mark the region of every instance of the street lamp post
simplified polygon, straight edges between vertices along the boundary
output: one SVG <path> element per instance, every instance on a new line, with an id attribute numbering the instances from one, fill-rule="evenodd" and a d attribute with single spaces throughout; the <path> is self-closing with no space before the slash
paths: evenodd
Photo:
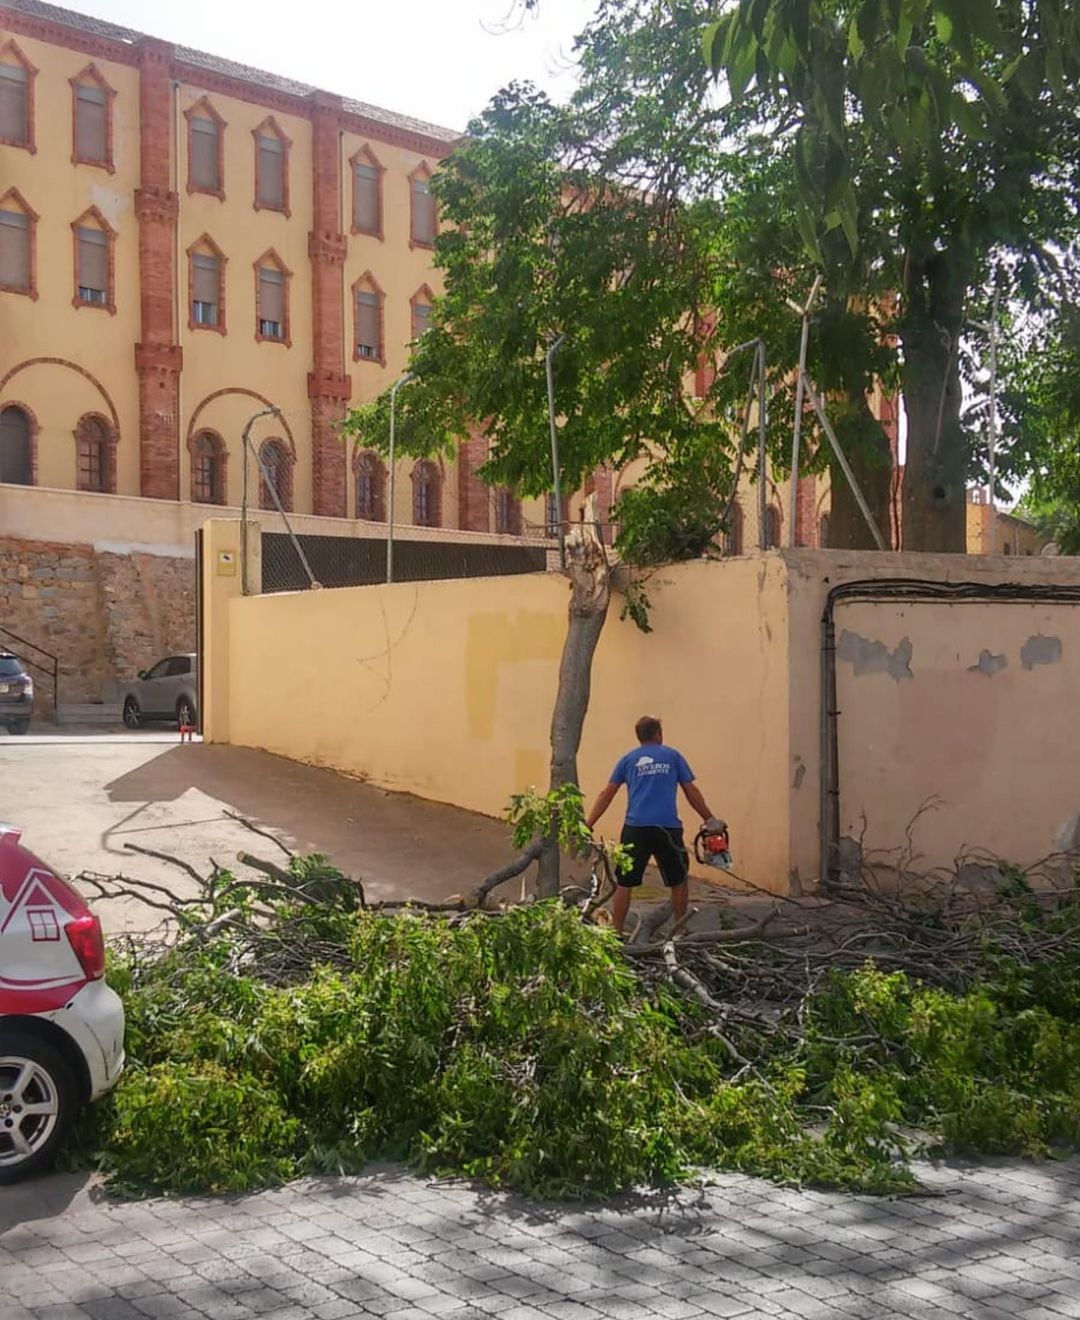
<path id="1" fill-rule="evenodd" d="M 393 545 L 395 481 L 396 405 L 396 398 L 399 389 L 414 378 L 412 374 L 407 372 L 395 382 L 390 391 L 388 502 L 387 516 L 386 579 L 388 584 L 393 583 Z"/>
<path id="2" fill-rule="evenodd" d="M 242 435 L 242 454 L 241 547 L 241 588 L 244 595 L 249 594 L 248 553 L 248 452 L 250 445 L 250 433 L 255 422 L 265 416 L 281 416 L 280 410 L 275 406 L 270 406 L 254 413 L 245 425 Z"/>

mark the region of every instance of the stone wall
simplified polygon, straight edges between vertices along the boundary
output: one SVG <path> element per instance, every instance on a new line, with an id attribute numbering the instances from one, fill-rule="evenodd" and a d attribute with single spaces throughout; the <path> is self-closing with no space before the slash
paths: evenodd
<path id="1" fill-rule="evenodd" d="M 48 666 L 48 660 L 18 643 L 10 633 L 58 657 L 60 673 L 60 700 L 62 705 L 114 699 L 119 684 L 166 653 L 194 649 L 194 562 L 190 558 L 140 553 L 121 554 L 101 551 L 87 545 L 5 539 L 0 541 L 0 629 L 0 648 L 5 647 Z M 46 714 L 53 708 L 52 682 L 38 669 L 30 668 L 36 679 L 37 713 Z"/>

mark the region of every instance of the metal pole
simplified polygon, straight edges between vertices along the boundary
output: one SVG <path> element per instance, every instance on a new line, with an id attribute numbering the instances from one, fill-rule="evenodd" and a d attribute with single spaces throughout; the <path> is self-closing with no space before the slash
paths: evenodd
<path id="1" fill-rule="evenodd" d="M 565 532 L 562 503 L 553 375 L 553 356 L 564 341 L 565 335 L 560 333 L 549 347 L 545 359 L 553 482 L 558 527 L 560 558 L 561 567 L 565 569 L 566 563 Z"/>
<path id="2" fill-rule="evenodd" d="M 766 351 L 764 341 L 759 339 L 757 350 L 757 357 L 759 372 L 758 406 L 759 410 L 758 426 L 759 434 L 759 549 L 766 550 L 767 476 L 766 431 L 767 420 L 766 413 Z"/>
<path id="3" fill-rule="evenodd" d="M 393 580 L 393 547 L 395 487 L 396 397 L 399 389 L 414 378 L 412 374 L 407 372 L 397 380 L 391 388 L 390 395 L 389 446 L 388 499 L 387 519 L 388 527 L 386 553 L 386 580 L 389 585 Z"/>
<path id="4" fill-rule="evenodd" d="M 815 278 L 807 301 L 801 308 L 790 299 L 787 304 L 802 318 L 801 335 L 797 379 L 792 449 L 789 501 L 789 524 L 788 547 L 795 547 L 797 535 L 798 487 L 802 417 L 804 404 L 805 372 L 811 311 L 822 281 L 820 273 Z"/>
<path id="5" fill-rule="evenodd" d="M 310 563 L 297 536 L 294 531 L 281 501 L 277 487 L 259 452 L 252 447 L 252 452 L 264 481 L 269 490 L 276 508 L 281 517 L 298 556 L 309 579 L 310 587 L 315 588 L 322 586 L 314 576 Z"/>
<path id="6" fill-rule="evenodd" d="M 995 477 L 997 434 L 998 321 L 999 311 L 999 291 L 995 289 L 989 330 L 990 340 L 990 389 L 988 439 L 989 495 L 989 503 L 991 510 L 991 535 L 993 535 L 993 523 L 995 504 Z"/>
<path id="7" fill-rule="evenodd" d="M 850 486 L 857 503 L 870 530 L 878 549 L 884 551 L 888 548 L 867 503 L 859 485 L 825 412 L 812 380 L 807 377 L 810 399 L 820 423 L 828 438 L 842 470 Z"/>
<path id="8" fill-rule="evenodd" d="M 241 563 L 242 595 L 249 595 L 248 552 L 248 520 L 247 516 L 248 502 L 248 464 L 247 459 L 250 442 L 250 433 L 254 423 L 262 417 L 270 415 L 282 416 L 279 408 L 272 406 L 254 413 L 249 419 L 242 432 L 242 452 L 241 456 L 242 468 L 241 533 Z"/>

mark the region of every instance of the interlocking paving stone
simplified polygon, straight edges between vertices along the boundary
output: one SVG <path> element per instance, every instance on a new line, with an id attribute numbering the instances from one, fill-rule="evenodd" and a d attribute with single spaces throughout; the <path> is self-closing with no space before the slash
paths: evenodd
<path id="1" fill-rule="evenodd" d="M 444 1316 L 459 1320 L 702 1320 L 715 1317 L 797 1320 L 1080 1320 L 1080 1161 L 1042 1165 L 1000 1162 L 919 1169 L 927 1195 L 891 1200 L 779 1189 L 741 1175 L 717 1178 L 708 1188 L 648 1193 L 595 1207 L 540 1205 L 455 1184 L 430 1183 L 395 1168 L 378 1168 L 359 1178 L 311 1180 L 228 1201 L 205 1197 L 132 1203 L 103 1198 L 94 1183 L 66 1174 L 0 1192 L 0 1320 L 415 1320 Z"/>

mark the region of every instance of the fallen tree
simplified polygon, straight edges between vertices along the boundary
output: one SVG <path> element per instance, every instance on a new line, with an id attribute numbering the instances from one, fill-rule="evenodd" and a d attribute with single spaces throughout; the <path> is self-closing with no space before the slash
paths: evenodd
<path id="1" fill-rule="evenodd" d="M 603 1194 L 645 1182 L 692 1178 L 703 1168 L 732 1168 L 785 1180 L 890 1192 L 915 1186 L 907 1159 L 924 1150 L 1039 1153 L 1080 1139 L 1080 914 L 1071 868 L 1059 858 L 1032 873 L 982 866 L 995 880 L 973 890 L 962 870 L 907 898 L 868 871 L 829 899 L 767 899 L 747 920 L 737 903 L 720 909 L 721 922 L 665 928 L 650 915 L 625 945 L 604 921 L 614 875 L 601 844 L 588 883 L 565 886 L 557 900 L 495 901 L 499 885 L 442 903 L 369 903 L 362 886 L 319 856 L 241 854 L 236 868 L 184 869 L 197 888 L 185 899 L 138 877 L 83 875 L 80 880 L 103 897 L 136 896 L 161 912 L 166 924 L 151 936 L 122 939 L 112 951 L 112 976 L 129 1010 L 129 1070 L 114 1096 L 92 1113 L 79 1145 L 80 1158 L 106 1171 L 119 1189 L 234 1191 L 316 1171 L 354 1171 L 373 1158 L 403 1158 L 431 1171 L 476 1177 L 544 1197 Z"/>

